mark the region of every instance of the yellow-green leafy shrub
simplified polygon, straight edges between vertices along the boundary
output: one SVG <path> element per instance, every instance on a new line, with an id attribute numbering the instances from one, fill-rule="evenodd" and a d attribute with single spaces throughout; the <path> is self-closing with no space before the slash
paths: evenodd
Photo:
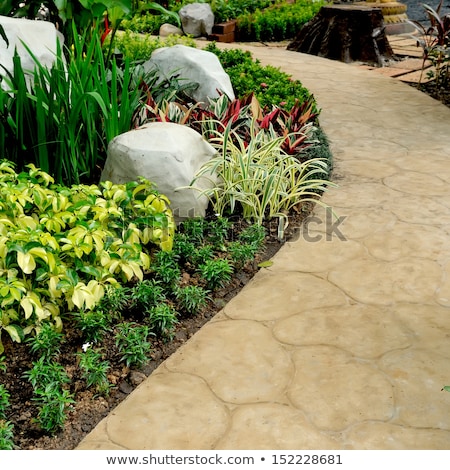
<path id="1" fill-rule="evenodd" d="M 175 226 L 168 199 L 157 192 L 147 180 L 119 185 L 107 181 L 96 185 L 79 185 L 70 187 L 55 185 L 52 176 L 28 164 L 28 172 L 16 173 L 10 162 L 4 161 L 0 165 L 0 354 L 4 350 L 1 340 L 1 333 L 5 330 L 15 342 L 21 342 L 25 336 L 40 328 L 41 322 L 52 322 L 58 330 L 62 329 L 62 314 L 69 312 L 92 309 L 103 297 L 106 284 L 117 285 L 135 280 L 142 280 L 150 265 L 150 250 L 152 246 L 165 251 L 171 251 Z"/>

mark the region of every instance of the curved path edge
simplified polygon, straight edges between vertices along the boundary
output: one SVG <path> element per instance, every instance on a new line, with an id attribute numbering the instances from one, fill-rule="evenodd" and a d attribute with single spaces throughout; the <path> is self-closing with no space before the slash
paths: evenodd
<path id="1" fill-rule="evenodd" d="M 330 141 L 335 161 L 334 179 L 338 186 L 325 194 L 322 200 L 334 210 L 336 218 L 319 206 L 298 238 L 286 244 L 273 259 L 273 266 L 262 271 L 217 315 L 149 377 L 78 445 L 77 449 L 177 449 L 181 450 L 224 449 L 450 449 L 450 394 L 440 390 L 450 382 L 450 143 L 450 109 L 403 83 L 354 66 L 276 48 L 243 46 L 265 65 L 277 66 L 299 80 L 314 94 L 322 111 L 320 121 Z"/>

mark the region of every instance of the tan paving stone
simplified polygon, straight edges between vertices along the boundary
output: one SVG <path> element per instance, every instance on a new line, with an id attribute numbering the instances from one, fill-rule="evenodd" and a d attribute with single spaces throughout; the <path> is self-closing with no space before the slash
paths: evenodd
<path id="1" fill-rule="evenodd" d="M 400 76 L 411 72 L 411 69 L 407 68 L 402 68 L 402 64 L 401 62 L 393 66 L 378 68 L 375 71 L 375 72 L 388 77 L 398 77 Z"/>
<path id="2" fill-rule="evenodd" d="M 324 195 L 323 200 L 326 204 L 328 204 L 339 207 L 347 207 L 360 208 L 376 206 L 380 207 L 387 203 L 394 204 L 394 201 L 399 198 L 399 193 L 381 183 L 370 182 L 364 184 L 364 191 L 361 191 L 361 183 L 349 183 L 344 186 L 339 187 L 337 190 L 331 190 Z"/>
<path id="3" fill-rule="evenodd" d="M 347 448 L 361 450 L 415 450 L 419 449 L 426 450 L 446 450 L 450 449 L 450 432 L 438 429 L 424 429 L 409 427 L 386 423 L 372 422 L 368 422 L 354 425 L 348 432 L 344 433 Z"/>
<path id="4" fill-rule="evenodd" d="M 449 364 L 449 358 L 436 353 L 429 349 L 418 349 L 410 348 L 406 350 L 390 352 L 379 361 L 379 366 L 390 378 L 393 384 L 398 417 L 401 422 L 409 426 L 450 430 L 449 410 L 450 402 L 450 393 L 442 391 L 442 387 L 450 383 Z"/>
<path id="5" fill-rule="evenodd" d="M 393 261 L 408 257 L 416 257 L 425 258 L 436 261 L 444 259 L 450 258 L 450 240 L 448 234 L 443 229 L 432 226 L 413 224 L 407 224 L 402 222 L 398 222 L 385 231 L 377 231 L 366 237 L 363 242 L 372 256 L 381 260 L 388 261 Z"/>
<path id="6" fill-rule="evenodd" d="M 181 348 L 166 361 L 166 368 L 171 371 L 196 375 L 204 379 L 216 396 L 228 403 L 240 404 L 254 402 L 277 401 L 284 393 L 293 371 L 289 356 L 282 346 L 274 339 L 269 329 L 258 322 L 243 320 L 215 322 L 203 327 L 188 343 L 188 355 L 185 347 Z"/>
<path id="7" fill-rule="evenodd" d="M 383 179 L 384 184 L 398 191 L 401 191 L 409 194 L 429 196 L 450 196 L 450 189 L 448 183 L 437 176 L 411 171 L 403 171 L 387 177 Z"/>
<path id="8" fill-rule="evenodd" d="M 360 183 L 373 180 L 377 180 L 393 175 L 399 171 L 397 167 L 385 162 L 381 161 L 366 159 L 360 158 L 362 159 L 347 160 L 337 163 L 336 167 L 336 171 L 346 176 L 346 181 L 357 181 Z"/>
<path id="9" fill-rule="evenodd" d="M 410 330 L 400 322 L 392 310 L 368 305 L 354 304 L 344 306 L 307 310 L 279 321 L 273 326 L 273 335 L 281 342 L 296 346 L 311 345 L 328 345 L 337 347 L 361 358 L 375 358 L 394 349 L 402 349 L 412 345 L 413 336 Z"/>
<path id="10" fill-rule="evenodd" d="M 407 304 L 396 304 L 392 309 L 398 319 L 411 333 L 414 337 L 414 347 L 421 349 L 428 349 L 444 356 L 450 358 L 450 348 L 448 343 L 450 336 L 450 309 L 437 305 Z"/>
<path id="11" fill-rule="evenodd" d="M 375 232 L 381 232 L 386 233 L 398 220 L 394 214 L 386 210 L 377 208 L 369 210 L 354 208 L 342 208 L 332 207 L 333 210 L 338 218 L 341 218 L 342 222 L 338 227 L 340 231 L 346 239 L 354 239 L 358 240 L 366 237 Z M 327 231 L 326 217 L 326 209 L 317 205 L 314 211 L 314 215 L 324 222 L 321 224 L 316 224 L 313 228 L 317 231 Z"/>
<path id="12" fill-rule="evenodd" d="M 285 405 L 275 404 L 240 405 L 232 414 L 231 423 L 228 433 L 217 444 L 217 449 L 235 449 L 276 450 L 289 449 L 293 450 L 304 449 L 339 449 L 342 445 L 338 440 L 313 426 L 301 411 Z"/>
<path id="13" fill-rule="evenodd" d="M 190 375 L 178 373 L 159 373 L 152 376 L 150 380 L 144 381 L 133 394 L 132 394 L 113 411 L 107 419 L 107 433 L 112 443 L 118 444 L 127 449 L 211 449 L 219 438 L 223 435 L 229 424 L 229 415 L 225 407 L 214 395 L 209 388 L 201 378 Z M 196 400 L 191 399 L 196 396 Z M 190 393 L 186 394 L 187 389 Z"/>
<path id="14" fill-rule="evenodd" d="M 387 305 L 397 302 L 417 302 L 432 303 L 442 276 L 442 272 L 438 263 L 428 260 L 418 258 L 414 259 L 403 259 L 393 262 L 384 262 L 369 258 L 361 258 L 349 261 L 346 265 L 335 268 L 329 273 L 328 280 L 339 287 L 351 297 L 359 302 L 378 305 Z"/>
<path id="15" fill-rule="evenodd" d="M 435 67 L 431 67 L 422 72 L 421 70 L 413 71 L 398 78 L 401 80 L 410 83 L 427 83 L 431 81 L 432 79 L 427 74 L 428 70 L 433 71 Z"/>
<path id="16" fill-rule="evenodd" d="M 342 239 L 335 235 L 331 235 L 314 231 L 315 227 L 322 224 L 320 220 L 314 220 L 310 218 L 308 223 L 302 228 L 297 241 L 289 242 L 284 245 L 273 261 L 273 266 L 269 269 L 277 271 L 295 271 L 317 273 L 325 272 L 338 265 L 345 264 L 351 259 L 363 256 L 365 252 L 364 248 L 359 242 L 350 240 Z"/>
<path id="17" fill-rule="evenodd" d="M 445 225 L 450 224 L 450 215 L 449 208 L 443 204 L 442 198 L 435 199 L 425 196 L 411 195 L 407 195 L 396 198 L 395 204 L 390 205 L 390 210 L 403 222 L 414 224 L 430 224 L 435 225 L 437 220 L 440 224 Z"/>
<path id="18" fill-rule="evenodd" d="M 358 361 L 349 354 L 341 350 L 326 346 L 313 346 L 299 348 L 292 354 L 296 372 L 288 391 L 288 396 L 294 406 L 303 411 L 311 421 L 319 428 L 323 430 L 337 431 L 342 430 L 355 423 L 368 420 L 386 421 L 392 418 L 395 410 L 394 406 L 393 387 L 385 375 L 370 364 Z"/>
<path id="19" fill-rule="evenodd" d="M 447 169 L 448 157 L 450 157 L 450 149 L 446 149 L 442 148 L 432 152 L 433 155 L 430 155 L 427 159 L 425 165 L 422 157 L 423 153 L 421 151 L 417 152 L 410 151 L 408 155 L 404 157 L 399 156 L 395 160 L 396 165 L 401 169 L 408 171 L 413 171 L 432 175 L 436 176 L 445 181 L 450 182 L 450 169 Z"/>
<path id="20" fill-rule="evenodd" d="M 226 306 L 224 310 L 228 317 L 235 319 L 247 319 L 259 321 L 273 320 L 289 316 L 303 309 L 340 305 L 346 304 L 346 299 L 342 291 L 330 283 L 311 274 L 295 272 L 279 272 L 265 269 L 258 273 L 247 286 L 240 293 L 238 298 L 233 298 Z"/>
<path id="21" fill-rule="evenodd" d="M 441 305 L 446 307 L 450 307 L 450 261 L 445 263 L 443 267 L 443 274 L 441 282 L 437 290 L 436 295 L 436 301 Z"/>
<path id="22" fill-rule="evenodd" d="M 101 421 L 97 425 L 85 438 L 82 442 L 78 445 L 77 450 L 126 450 L 125 448 L 117 444 L 110 441 L 107 431 L 107 417 Z"/>

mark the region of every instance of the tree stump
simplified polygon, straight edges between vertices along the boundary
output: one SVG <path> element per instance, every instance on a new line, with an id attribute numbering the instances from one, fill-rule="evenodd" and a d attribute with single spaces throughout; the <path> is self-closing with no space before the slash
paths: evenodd
<path id="1" fill-rule="evenodd" d="M 386 36 L 382 10 L 378 8 L 357 4 L 347 4 L 345 5 L 333 5 L 322 7 L 316 16 L 301 29 L 294 40 L 288 45 L 287 49 L 349 63 L 355 61 L 365 62 L 382 66 L 385 59 L 394 58 L 394 54 Z"/>

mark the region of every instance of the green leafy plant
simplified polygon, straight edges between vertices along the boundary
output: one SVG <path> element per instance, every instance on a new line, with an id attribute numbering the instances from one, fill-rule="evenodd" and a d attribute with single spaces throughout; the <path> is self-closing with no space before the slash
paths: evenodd
<path id="1" fill-rule="evenodd" d="M 142 309 L 147 309 L 153 307 L 166 300 L 166 293 L 161 283 L 154 279 L 144 279 L 136 284 L 131 290 L 130 295 L 133 307 L 142 311 Z"/>
<path id="2" fill-rule="evenodd" d="M 79 361 L 79 366 L 82 372 L 82 376 L 86 381 L 87 388 L 93 386 L 97 392 L 103 395 L 107 395 L 109 392 L 112 386 L 108 379 L 107 373 L 110 368 L 109 362 L 103 359 L 102 353 L 100 349 L 94 349 L 88 345 L 87 345 L 82 352 L 78 353 Z"/>
<path id="3" fill-rule="evenodd" d="M 66 372 L 63 366 L 57 362 L 53 361 L 49 362 L 42 356 L 38 361 L 33 362 L 33 367 L 28 371 L 24 373 L 24 377 L 28 380 L 34 389 L 52 387 L 58 388 L 61 386 L 70 382 Z"/>
<path id="4" fill-rule="evenodd" d="M 121 28 L 139 33 L 143 33 L 158 34 L 160 26 L 165 23 L 169 23 L 181 28 L 181 21 L 179 15 L 175 12 L 165 8 L 163 5 L 155 2 L 147 2 L 139 1 L 135 7 L 133 12 L 133 16 L 129 19 L 124 19 L 121 23 Z"/>
<path id="5" fill-rule="evenodd" d="M 157 281 L 160 281 L 166 288 L 170 288 L 170 286 L 174 286 L 178 281 L 180 279 L 181 273 L 176 256 L 176 252 L 173 251 L 169 252 L 160 251 L 154 255 L 154 262 L 152 266 L 152 271 Z"/>
<path id="6" fill-rule="evenodd" d="M 137 85 L 143 77 L 136 76 L 127 60 L 120 70 L 115 61 L 108 62 L 105 58 L 98 34 L 79 36 L 75 30 L 73 47 L 67 50 L 68 57 L 66 61 L 63 47 L 58 44 L 53 66 L 48 68 L 27 48 L 35 64 L 35 69 L 31 76 L 23 69 L 20 57 L 16 54 L 13 59 L 14 67 L 12 72 L 4 75 L 0 92 L 0 112 L 3 130 L 0 134 L 1 143 L 5 151 L 4 156 L 17 164 L 21 170 L 27 163 L 33 163 L 42 170 L 51 174 L 58 183 L 71 184 L 94 180 L 106 157 L 107 144 L 114 136 L 132 129 L 136 113 L 142 105 L 145 91 Z"/>
<path id="7" fill-rule="evenodd" d="M 298 31 L 312 18 L 316 15 L 322 6 L 326 4 L 324 1 L 298 0 L 294 3 L 280 2 L 276 2 L 266 8 L 259 8 L 252 11 L 244 12 L 237 17 L 237 22 L 239 39 L 243 41 L 279 41 L 293 38 Z"/>
<path id="8" fill-rule="evenodd" d="M 200 245 L 196 247 L 194 251 L 191 255 L 189 259 L 193 265 L 197 266 L 205 263 L 205 262 L 214 258 L 216 254 L 214 250 L 213 246 L 208 244 Z"/>
<path id="9" fill-rule="evenodd" d="M 179 285 L 175 290 L 175 297 L 180 306 L 181 309 L 191 316 L 198 314 L 207 304 L 208 298 L 208 291 L 199 286 L 195 285 L 189 285 L 181 287 Z"/>
<path id="10" fill-rule="evenodd" d="M 259 60 L 253 58 L 250 52 L 239 49 L 219 49 L 215 43 L 210 43 L 205 48 L 205 50 L 212 52 L 218 57 L 224 69 L 230 77 L 236 96 L 241 97 L 245 97 L 253 93 L 258 100 L 262 108 L 268 107 L 270 110 L 274 106 L 282 106 L 288 109 L 295 105 L 296 99 L 300 102 L 306 101 L 311 95 L 309 91 L 303 86 L 299 80 L 295 80 L 288 74 L 273 66 L 263 66 Z M 317 113 L 317 107 L 312 110 Z"/>
<path id="11" fill-rule="evenodd" d="M 7 371 L 6 358 L 5 356 L 1 355 L 0 356 L 0 372 L 5 372 Z"/>
<path id="12" fill-rule="evenodd" d="M 46 387 L 35 389 L 35 396 L 33 399 L 37 404 L 39 408 L 39 412 L 36 420 L 41 428 L 48 433 L 53 434 L 57 431 L 62 428 L 67 417 L 66 411 L 69 406 L 74 403 L 72 396 L 68 390 L 64 390 L 54 386 L 53 384 L 48 384 Z"/>
<path id="13" fill-rule="evenodd" d="M 108 330 L 112 319 L 101 307 L 102 303 L 98 308 L 91 310 L 82 310 L 73 313 L 76 327 L 82 332 L 84 341 L 95 343 L 100 342 L 104 335 Z"/>
<path id="14" fill-rule="evenodd" d="M 15 342 L 20 342 L 47 321 L 52 324 L 57 332 L 63 327 L 61 312 L 91 311 L 98 306 L 108 285 L 119 286 L 118 280 L 125 284 L 135 280 L 142 280 L 150 267 L 150 249 L 157 247 L 161 250 L 171 250 L 175 226 L 168 199 L 156 192 L 148 181 L 132 182 L 125 185 L 115 185 L 109 182 L 89 186 L 79 185 L 71 187 L 53 185 L 52 177 L 32 165 L 28 167 L 28 172 L 16 173 L 10 163 L 4 161 L 0 166 L 0 302 L 2 310 L 0 318 L 0 333 L 5 330 Z M 4 348 L 0 341 L 0 354 Z M 94 314 L 88 320 L 93 320 Z"/>
<path id="15" fill-rule="evenodd" d="M 328 167 L 328 163 L 320 159 L 313 159 L 303 162 L 296 158 L 285 153 L 282 148 L 285 137 L 270 136 L 263 130 L 251 132 L 252 138 L 249 142 L 245 141 L 228 126 L 224 134 L 217 133 L 210 141 L 217 150 L 217 155 L 201 167 L 194 180 L 193 187 L 197 178 L 215 175 L 219 176 L 219 183 L 201 193 L 209 197 L 215 213 L 223 215 L 228 211 L 231 215 L 239 208 L 242 212 L 244 219 L 261 225 L 265 218 L 287 218 L 290 209 L 301 201 L 310 200 L 317 201 L 317 192 L 326 190 L 331 183 L 325 180 L 314 178 L 317 173 L 323 173 Z"/>
<path id="16" fill-rule="evenodd" d="M 210 291 L 224 286 L 231 280 L 231 276 L 233 272 L 233 267 L 228 259 L 217 258 L 212 260 L 206 260 L 204 264 L 200 265 L 198 269 L 201 277 L 206 281 L 207 287 Z"/>
<path id="17" fill-rule="evenodd" d="M 154 50 L 163 47 L 169 47 L 178 44 L 182 44 L 191 47 L 196 47 L 195 40 L 189 36 L 170 35 L 164 38 L 153 36 L 149 34 L 145 34 L 136 33 L 130 30 L 125 30 L 125 31 L 118 33 L 114 39 L 112 46 L 122 54 L 124 58 L 130 60 L 131 63 L 138 63 L 149 59 Z M 109 44 L 108 39 L 106 44 Z"/>
<path id="18" fill-rule="evenodd" d="M 15 448 L 13 438 L 14 440 L 14 433 L 13 431 L 14 427 L 12 423 L 3 419 L 0 419 L 0 450 L 12 450 Z"/>
<path id="19" fill-rule="evenodd" d="M 60 351 L 61 344 L 63 340 L 63 335 L 60 330 L 59 332 L 51 323 L 45 322 L 37 329 L 37 333 L 26 341 L 30 344 L 30 349 L 33 354 L 36 354 L 44 358 L 44 360 L 48 360 L 58 355 Z"/>
<path id="20" fill-rule="evenodd" d="M 149 355 L 151 351 L 151 343 L 147 340 L 151 333 L 148 326 L 140 326 L 133 322 L 124 322 L 116 326 L 115 341 L 121 355 L 122 355 L 121 360 L 124 361 L 127 367 L 134 366 L 138 367 L 144 365 L 149 359 Z"/>
<path id="21" fill-rule="evenodd" d="M 166 339 L 171 339 L 173 335 L 174 329 L 178 322 L 177 317 L 177 312 L 172 306 L 167 303 L 160 303 L 155 306 L 146 309 L 147 321 L 150 327 L 151 332 L 156 336 Z"/>
<path id="22" fill-rule="evenodd" d="M 430 72 L 429 77 L 434 80 L 436 90 L 443 88 L 449 88 L 450 84 L 450 14 L 446 14 L 441 16 L 440 12 L 443 5 L 443 0 L 440 0 L 439 4 L 436 9 L 426 4 L 422 5 L 428 17 L 429 25 L 416 21 L 407 20 L 414 26 L 419 34 L 412 36 L 423 49 L 423 60 L 422 73 L 418 83 L 421 82 L 427 59 L 431 62 L 436 70 Z"/>
<path id="23" fill-rule="evenodd" d="M 63 366 L 55 361 L 46 359 L 43 355 L 39 360 L 33 363 L 33 367 L 23 375 L 33 386 L 33 400 L 38 406 L 38 414 L 36 421 L 43 430 L 52 434 L 61 428 L 64 424 L 66 417 L 66 410 L 69 405 L 74 403 L 73 398 L 69 391 L 63 388 L 70 380 Z"/>
<path id="24" fill-rule="evenodd" d="M 10 395 L 8 391 L 3 384 L 0 384 L 0 419 L 5 419 L 6 417 L 6 412 L 8 408 L 10 405 Z"/>
<path id="25" fill-rule="evenodd" d="M 226 251 L 225 242 L 228 237 L 228 233 L 231 227 L 230 221 L 226 218 L 218 216 L 214 219 L 209 221 L 207 232 L 207 241 L 211 244 L 213 248 L 222 251 Z"/>

